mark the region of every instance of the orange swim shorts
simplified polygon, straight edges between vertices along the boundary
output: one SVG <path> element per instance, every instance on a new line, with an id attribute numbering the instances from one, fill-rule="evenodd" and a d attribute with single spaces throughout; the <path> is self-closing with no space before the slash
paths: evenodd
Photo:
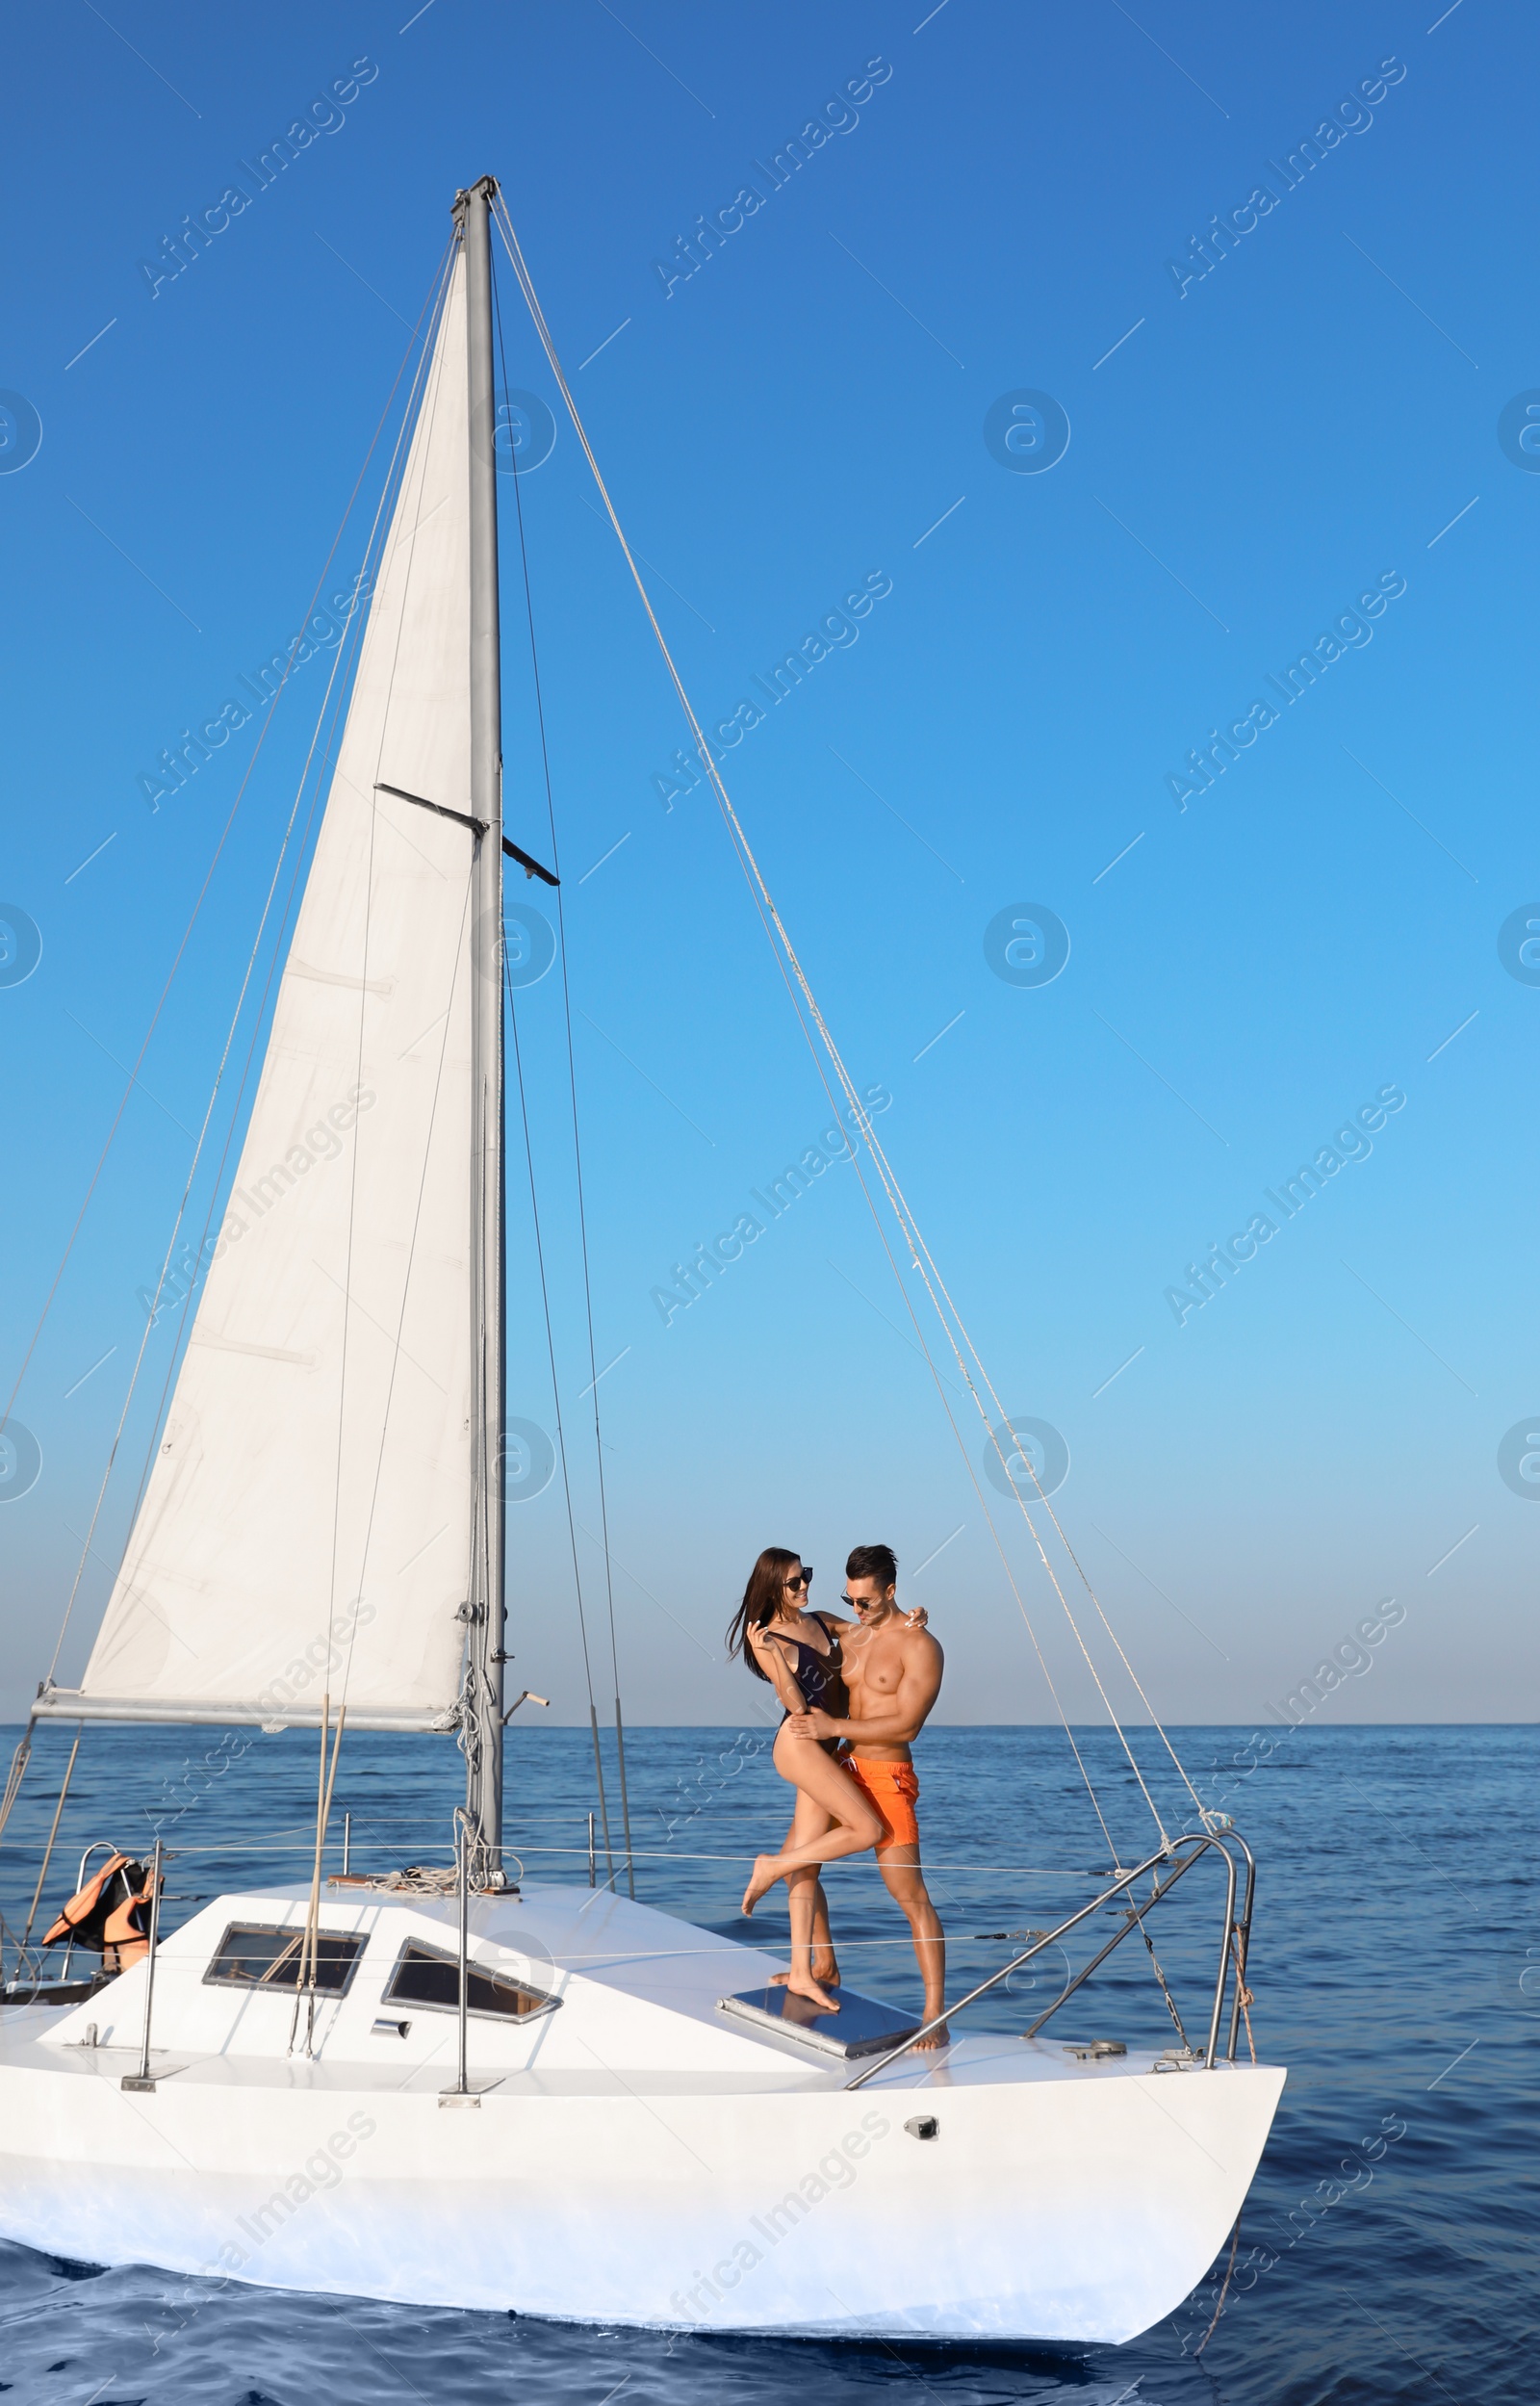
<path id="1" fill-rule="evenodd" d="M 881 1819 L 885 1828 L 874 1850 L 880 1854 L 886 1848 L 903 1844 L 917 1846 L 919 1841 L 915 1805 L 919 1790 L 919 1780 L 911 1763 L 881 1761 L 849 1756 L 844 1765 Z"/>

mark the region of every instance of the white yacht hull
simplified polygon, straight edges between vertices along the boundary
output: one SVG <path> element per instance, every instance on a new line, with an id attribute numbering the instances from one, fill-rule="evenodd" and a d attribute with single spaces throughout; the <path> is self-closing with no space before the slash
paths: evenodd
<path id="1" fill-rule="evenodd" d="M 1156 2070 L 1149 2056 L 1080 2062 L 1061 2046 L 987 2036 L 959 2040 L 938 2057 L 907 2057 L 852 2093 L 856 2066 L 826 2063 L 730 2024 L 715 2001 L 766 1977 L 769 1959 L 622 1900 L 572 1891 L 476 1902 L 476 1960 L 511 1962 L 563 1999 L 561 2009 L 520 2029 L 472 2022 L 472 2083 L 495 2080 L 475 2108 L 440 2104 L 454 2068 L 454 2016 L 414 2016 L 407 2041 L 373 2032 L 382 1985 L 407 1928 L 443 1946 L 452 1906 L 391 1897 L 326 1906 L 327 1927 L 371 1927 L 370 1945 L 348 1998 L 324 2007 L 314 2060 L 271 2043 L 292 2019 L 293 2000 L 210 1989 L 200 1970 L 229 1919 L 304 1915 L 294 1891 L 222 1900 L 168 1941 L 156 1970 L 154 2091 L 122 2088 L 142 2009 L 142 1973 L 130 1974 L 85 2008 L 9 2010 L 0 2021 L 0 2233 L 23 2243 L 96 2263 L 137 2262 L 269 2286 L 600 2322 L 802 2335 L 1119 2342 L 1172 2312 L 1220 2250 L 1253 2176 L 1285 2077 L 1276 2067 Z M 904 2125 L 934 2115 L 938 2134 L 919 2139 Z M 109 2045 L 80 2043 L 92 2015 Z"/>

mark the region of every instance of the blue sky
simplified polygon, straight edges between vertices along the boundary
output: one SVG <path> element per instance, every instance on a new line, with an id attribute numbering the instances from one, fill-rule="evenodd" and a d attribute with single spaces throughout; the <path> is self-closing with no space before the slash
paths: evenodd
<path id="1" fill-rule="evenodd" d="M 1324 1718 L 1512 1719 L 1540 1526 L 1522 1422 L 1540 1413 L 1532 1342 L 1532 1080 L 1540 994 L 1500 957 L 1499 930 L 1540 893 L 1533 814 L 1530 590 L 1540 477 L 1501 413 L 1540 382 L 1529 261 L 1528 27 L 1483 6 L 1118 7 L 683 8 L 276 8 L 244 23 L 184 7 L 69 4 L 12 29 L 16 116 L 4 177 L 5 872 L 14 940 L 0 981 L 9 1140 L 2 1356 L 19 1366 L 211 861 L 218 864 L 13 1409 L 41 1453 L 36 1484 L 5 1507 L 5 1709 L 19 1710 L 51 1650 L 159 1262 L 325 673 L 297 675 L 219 850 L 254 738 L 244 726 L 154 809 L 155 763 L 290 635 L 321 571 L 442 250 L 456 186 L 497 172 L 666 634 L 705 718 L 764 707 L 725 759 L 729 785 L 855 1075 L 890 1096 L 881 1131 L 1007 1406 L 1058 1431 L 1070 1460 L 1056 1504 L 1158 1708 L 1172 1720 L 1257 1721 L 1389 1595 L 1405 1613 Z M 750 1708 L 718 1633 L 762 1542 L 804 1547 L 828 1603 L 851 1542 L 891 1539 L 948 1648 L 948 1717 L 1040 1720 L 1052 1710 L 851 1169 L 835 1164 L 667 1327 L 650 1292 L 819 1136 L 828 1109 L 705 788 L 663 799 L 684 727 L 567 426 L 523 490 L 563 868 L 593 1264 L 622 1669 L 634 1719 L 732 1720 Z M 519 998 L 569 1433 L 585 1381 L 557 975 Z M 585 1716 L 558 1482 L 511 1513 L 510 1593 L 520 1678 Z M 519 592 L 505 572 L 507 823 L 537 853 L 548 842 Z M 510 1410 L 554 1430 L 519 1155 L 511 1176 Z M 122 1537 L 176 1327 L 156 1329 L 76 1613 L 89 1635 Z M 1069 957 L 1048 984 L 997 975 L 985 931 L 1019 904 L 1063 924 Z M 874 595 L 780 705 L 753 683 L 861 591 Z M 174 277 L 161 246 L 235 183 L 251 198 Z M 504 271 L 509 383 L 558 400 Z M 1200 1304 L 1187 1268 L 1262 1216 L 1277 1228 Z M 247 165 L 320 97 L 315 139 L 262 191 Z M 748 189 L 759 201 L 686 276 L 677 246 Z M 1091 1699 L 1028 1566 L 1026 1592 L 1077 1715 Z M 1345 1157 L 1291 1218 L 1267 1197 L 1326 1147 Z M 578 1517 L 597 1527 L 590 1446 L 574 1456 Z M 827 137 L 773 173 L 809 120 Z"/>

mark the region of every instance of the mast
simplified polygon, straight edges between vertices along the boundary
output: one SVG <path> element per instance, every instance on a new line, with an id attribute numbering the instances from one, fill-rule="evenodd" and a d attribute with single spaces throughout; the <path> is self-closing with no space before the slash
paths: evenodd
<path id="1" fill-rule="evenodd" d="M 471 815 L 487 830 L 475 838 L 472 954 L 473 1077 L 474 1081 L 471 1250 L 473 1528 L 463 1741 L 467 1758 L 467 1804 L 474 1834 L 473 1879 L 500 1874 L 503 1745 L 504 1502 L 502 1447 L 505 1413 L 503 1091 L 500 678 L 490 206 L 497 183 L 484 176 L 454 203 L 465 249 L 470 455 L 470 544 Z"/>

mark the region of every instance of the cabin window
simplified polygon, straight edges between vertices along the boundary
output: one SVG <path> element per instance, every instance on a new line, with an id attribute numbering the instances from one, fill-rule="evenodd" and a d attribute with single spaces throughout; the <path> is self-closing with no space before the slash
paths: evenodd
<path id="1" fill-rule="evenodd" d="M 406 1943 L 383 1993 L 386 2002 L 457 2012 L 459 2000 L 459 1963 L 457 1954 L 445 1953 L 414 1940 Z M 554 2009 L 561 2002 L 501 1972 L 473 1965 L 469 1968 L 467 2008 L 470 2014 L 503 2019 L 523 2019 Z"/>
<path id="2" fill-rule="evenodd" d="M 304 1937 L 303 1927 L 237 1924 L 229 1926 L 204 1977 L 205 1981 L 252 1988 L 269 1988 L 292 1993 L 298 1986 Z M 366 1944 L 366 1934 L 321 1930 L 316 1941 L 315 1986 L 322 1994 L 345 1995 Z"/>

